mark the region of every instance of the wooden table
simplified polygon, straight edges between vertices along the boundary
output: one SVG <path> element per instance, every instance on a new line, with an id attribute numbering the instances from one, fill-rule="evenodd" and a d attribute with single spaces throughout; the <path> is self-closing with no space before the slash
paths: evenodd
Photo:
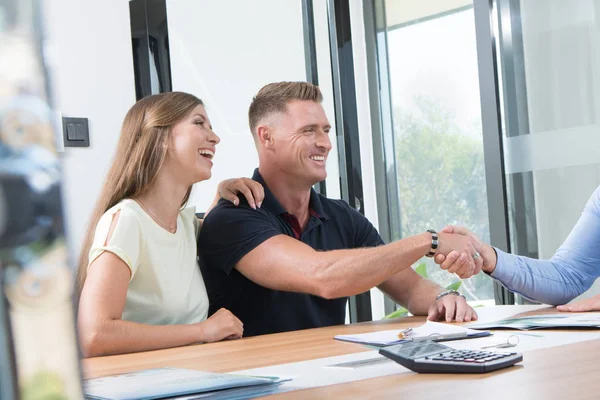
<path id="1" fill-rule="evenodd" d="M 479 398 L 484 399 L 502 398 L 507 399 L 600 399 L 600 339 L 572 344 L 527 352 L 521 365 L 487 374 L 465 375 L 437 374 L 417 374 L 409 371 L 388 376 L 281 394 L 269 398 L 310 399 L 334 398 L 457 399 Z M 217 372 L 227 372 L 367 351 L 363 346 L 333 340 L 333 335 L 360 333 L 385 329 L 401 329 L 423 323 L 425 317 L 411 317 L 394 320 L 330 327 L 246 338 L 240 340 L 198 345 L 148 352 L 87 359 L 83 361 L 85 376 L 90 378 L 144 369 L 171 366 Z M 535 313 L 557 312 L 552 307 Z"/>

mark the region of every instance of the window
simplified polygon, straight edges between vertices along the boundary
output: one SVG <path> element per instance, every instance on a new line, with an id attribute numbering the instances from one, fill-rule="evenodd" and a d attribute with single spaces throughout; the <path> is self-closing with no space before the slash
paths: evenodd
<path id="1" fill-rule="evenodd" d="M 484 241 L 489 242 L 489 228 L 484 159 L 474 15 L 471 2 L 460 1 L 406 2 L 402 3 L 387 1 L 386 28 L 378 30 L 377 37 L 379 52 L 380 66 L 387 63 L 389 84 L 389 99 L 382 97 L 381 102 L 389 102 L 392 124 L 385 147 L 394 146 L 394 171 L 397 177 L 397 199 L 390 199 L 390 215 L 396 214 L 401 223 L 390 233 L 393 240 L 421 233 L 429 229 L 441 229 L 447 224 L 458 224 L 468 227 Z M 462 282 L 461 290 L 470 302 L 494 303 L 493 281 L 483 273 Z M 441 270 L 432 260 L 424 258 L 414 266 L 425 263 L 428 277 L 444 287 L 459 281 L 458 277 Z"/>
<path id="2" fill-rule="evenodd" d="M 565 239 L 577 221 L 587 200 L 600 183 L 598 149 L 600 145 L 598 130 L 600 118 L 599 39 L 598 23 L 599 1 L 566 2 L 558 0 L 498 0 L 493 2 L 498 65 L 502 91 L 502 117 L 511 247 L 513 253 L 543 259 L 550 258 Z M 584 297 L 598 292 L 598 283 Z"/>

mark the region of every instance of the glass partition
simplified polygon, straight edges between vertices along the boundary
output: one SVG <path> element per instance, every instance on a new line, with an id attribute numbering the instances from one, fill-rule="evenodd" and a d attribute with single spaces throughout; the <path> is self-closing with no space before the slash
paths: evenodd
<path id="1" fill-rule="evenodd" d="M 600 183 L 600 136 L 598 132 L 600 125 L 600 0 L 586 0 L 568 2 L 557 0 L 495 0 L 493 4 L 499 70 L 498 74 L 501 82 L 503 136 L 507 183 L 511 249 L 514 253 L 537 258 L 550 258 L 565 239 L 578 219 L 587 200 Z M 588 295 L 598 291 L 594 288 Z"/>

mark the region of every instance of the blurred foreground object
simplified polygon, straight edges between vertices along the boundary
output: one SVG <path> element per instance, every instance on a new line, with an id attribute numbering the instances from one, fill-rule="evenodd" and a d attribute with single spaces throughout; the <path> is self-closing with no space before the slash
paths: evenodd
<path id="1" fill-rule="evenodd" d="M 47 100 L 45 71 L 41 51 L 40 2 L 33 0 L 0 0 L 0 287 L 2 295 L 0 301 L 0 399 L 83 399 L 73 304 L 74 279 L 68 264 L 61 201 L 61 184 L 60 165 L 54 143 L 53 114 Z"/>

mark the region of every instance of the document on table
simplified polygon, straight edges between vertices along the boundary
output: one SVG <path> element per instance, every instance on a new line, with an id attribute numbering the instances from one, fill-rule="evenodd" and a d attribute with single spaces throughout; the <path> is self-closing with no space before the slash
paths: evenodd
<path id="1" fill-rule="evenodd" d="M 382 356 L 376 350 L 371 350 L 362 352 L 269 366 L 234 372 L 240 374 L 259 376 L 269 376 L 274 375 L 293 379 L 288 382 L 283 383 L 277 392 L 283 392 L 374 378 L 396 374 L 415 374 L 404 367 L 387 358 Z M 600 339 L 600 330 L 569 332 L 549 331 L 527 332 L 511 331 L 497 332 L 492 336 L 477 338 L 470 340 L 460 340 L 444 343 L 449 347 L 465 350 L 476 350 L 496 344 L 506 343 L 510 336 L 517 336 L 521 339 L 515 347 L 502 351 L 526 352 L 558 346 Z"/>
<path id="2" fill-rule="evenodd" d="M 521 330 L 544 329 L 579 328 L 596 329 L 600 329 L 600 313 L 570 314 L 572 313 L 560 313 L 556 314 L 550 314 L 512 318 L 503 319 L 490 322 L 477 322 L 464 325 L 469 328 L 474 329 L 516 329 Z"/>
<path id="3" fill-rule="evenodd" d="M 206 396 L 193 396 L 187 398 L 234 398 L 238 397 L 247 398 L 255 395 L 261 395 L 284 381 L 276 377 L 269 377 L 227 374 L 205 372 L 194 370 L 174 368 L 159 368 L 85 380 L 84 385 L 85 397 L 89 399 L 108 400 L 130 400 L 137 399 L 142 400 L 172 397 L 190 394 L 202 394 Z"/>
<path id="4" fill-rule="evenodd" d="M 399 338 L 399 335 L 402 331 L 398 329 L 348 335 L 338 335 L 333 338 L 338 340 L 374 346 L 386 346 L 400 343 L 412 340 L 425 340 L 442 341 L 466 339 L 480 337 L 489 336 L 491 332 L 464 328 L 460 326 L 437 322 L 427 321 L 424 325 L 412 329 L 407 338 Z"/>

